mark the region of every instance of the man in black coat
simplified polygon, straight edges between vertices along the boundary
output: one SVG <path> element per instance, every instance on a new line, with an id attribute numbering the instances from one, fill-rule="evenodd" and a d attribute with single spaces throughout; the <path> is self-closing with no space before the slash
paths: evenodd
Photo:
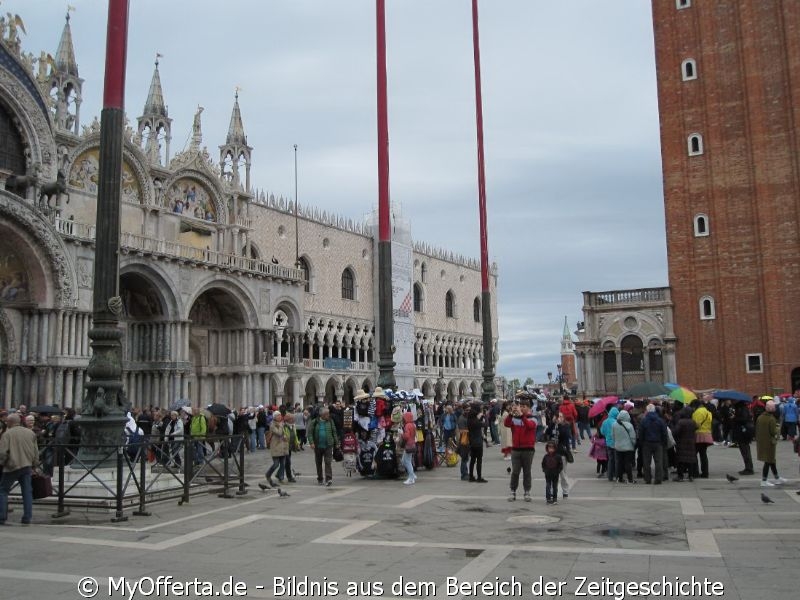
<path id="1" fill-rule="evenodd" d="M 750 447 L 754 434 L 754 429 L 753 420 L 747 403 L 739 401 L 735 403 L 732 433 L 732 441 L 737 444 L 744 463 L 744 469 L 738 472 L 741 475 L 750 475 L 754 474 L 752 458 Z"/>
<path id="2" fill-rule="evenodd" d="M 665 471 L 663 463 L 667 444 L 667 427 L 665 421 L 658 415 L 655 404 L 647 404 L 646 412 L 639 425 L 639 437 L 642 441 L 641 449 L 644 469 L 644 479 L 646 484 L 653 483 L 657 485 L 662 483 L 662 477 Z M 655 474 L 654 477 L 651 468 L 651 460 L 654 464 Z"/>

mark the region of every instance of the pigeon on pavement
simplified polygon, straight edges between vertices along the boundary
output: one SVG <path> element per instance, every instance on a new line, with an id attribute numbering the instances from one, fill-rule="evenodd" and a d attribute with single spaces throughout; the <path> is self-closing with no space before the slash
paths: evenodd
<path id="1" fill-rule="evenodd" d="M 726 478 L 729 483 L 733 483 L 737 481 L 738 481 L 739 478 L 731 475 L 730 474 L 726 474 Z"/>
<path id="2" fill-rule="evenodd" d="M 763 503 L 767 504 L 771 503 L 775 503 L 774 502 L 770 497 L 763 493 L 761 495 L 761 499 Z"/>
<path id="3" fill-rule="evenodd" d="M 278 495 L 283 498 L 287 497 L 291 497 L 289 493 L 284 491 L 280 488 L 278 488 Z"/>

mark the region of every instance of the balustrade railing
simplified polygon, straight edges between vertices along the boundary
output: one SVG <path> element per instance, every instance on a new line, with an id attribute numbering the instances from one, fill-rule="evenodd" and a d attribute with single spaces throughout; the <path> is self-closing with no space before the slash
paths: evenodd
<path id="1" fill-rule="evenodd" d="M 122 232 L 120 240 L 121 247 L 130 250 L 173 257 L 197 263 L 214 265 L 223 268 L 258 273 L 267 276 L 296 281 L 304 281 L 304 274 L 302 270 L 287 266 L 279 265 L 257 259 L 181 244 L 177 242 L 126 232 Z M 95 240 L 96 226 L 55 217 L 52 221 L 57 231 L 63 235 L 86 240 Z"/>

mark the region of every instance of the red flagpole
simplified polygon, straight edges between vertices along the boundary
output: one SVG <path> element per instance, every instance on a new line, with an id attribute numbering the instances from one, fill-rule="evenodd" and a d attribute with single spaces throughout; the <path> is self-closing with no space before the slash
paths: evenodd
<path id="1" fill-rule="evenodd" d="M 474 60 L 478 166 L 478 190 L 480 225 L 482 299 L 483 351 L 483 368 L 482 399 L 489 402 L 494 396 L 495 392 L 494 375 L 494 347 L 491 318 L 491 300 L 489 270 L 486 201 L 486 189 L 484 163 L 484 146 L 480 62 L 479 34 L 478 21 L 478 0 L 472 0 L 473 46 Z"/>
<path id="2" fill-rule="evenodd" d="M 378 248 L 379 359 L 377 365 L 379 370 L 378 385 L 384 388 L 396 388 L 396 381 L 394 371 L 393 305 L 391 236 L 391 221 L 389 191 L 388 117 L 387 98 L 386 47 L 385 22 L 385 0 L 376 0 L 377 92 L 378 164 L 378 227 L 379 231 Z"/>

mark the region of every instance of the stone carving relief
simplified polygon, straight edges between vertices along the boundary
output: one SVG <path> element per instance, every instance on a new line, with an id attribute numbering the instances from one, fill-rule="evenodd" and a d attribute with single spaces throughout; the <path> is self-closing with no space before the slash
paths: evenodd
<path id="1" fill-rule="evenodd" d="M 260 291 L 260 312 L 263 314 L 269 314 L 271 310 L 270 290 L 265 288 Z"/>
<path id="2" fill-rule="evenodd" d="M 5 362 L 9 364 L 13 364 L 17 362 L 16 352 L 16 344 L 13 326 L 7 315 L 0 305 L 0 327 L 3 331 L 6 343 L 6 351 Z"/>
<path id="3" fill-rule="evenodd" d="M 93 267 L 93 260 L 86 258 L 79 258 L 77 262 L 78 268 L 77 266 L 78 283 L 79 287 L 85 289 L 92 289 Z"/>

